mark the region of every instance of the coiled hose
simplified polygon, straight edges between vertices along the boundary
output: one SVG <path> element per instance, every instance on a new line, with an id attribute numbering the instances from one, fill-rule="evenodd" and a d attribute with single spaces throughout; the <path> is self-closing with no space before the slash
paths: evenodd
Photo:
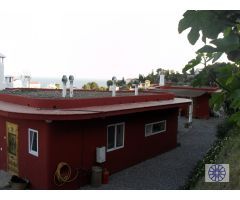
<path id="1" fill-rule="evenodd" d="M 75 176 L 72 178 L 71 179 L 72 172 L 71 168 L 69 164 L 64 162 L 60 162 L 58 165 L 56 170 L 54 174 L 54 182 L 57 186 L 61 186 L 65 184 L 66 183 L 74 181 L 78 177 L 79 173 L 77 169 Z"/>

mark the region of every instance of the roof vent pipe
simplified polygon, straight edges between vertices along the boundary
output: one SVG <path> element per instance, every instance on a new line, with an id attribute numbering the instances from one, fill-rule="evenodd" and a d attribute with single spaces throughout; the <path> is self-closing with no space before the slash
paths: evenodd
<path id="1" fill-rule="evenodd" d="M 138 94 L 138 84 L 135 84 L 135 96 L 139 95 Z"/>
<path id="2" fill-rule="evenodd" d="M 4 55 L 0 53 L 0 90 L 6 89 L 5 88 L 5 84 L 4 81 L 5 83 L 4 78 L 4 60 L 5 56 Z"/>
<path id="3" fill-rule="evenodd" d="M 112 78 L 113 85 L 112 86 L 112 97 L 115 97 L 116 95 L 116 83 L 117 79 L 114 75 Z"/>
<path id="4" fill-rule="evenodd" d="M 138 89 L 139 81 L 135 80 L 137 81 L 134 81 L 134 84 L 133 84 L 135 88 L 135 96 L 139 95 L 138 94 Z"/>
<path id="5" fill-rule="evenodd" d="M 62 90 L 62 97 L 65 98 L 66 96 L 66 86 L 68 79 L 66 75 L 63 75 L 62 80 L 62 85 L 63 83 Z"/>
<path id="6" fill-rule="evenodd" d="M 164 86 L 165 84 L 165 75 L 160 72 L 159 73 L 159 86 Z"/>
<path id="7" fill-rule="evenodd" d="M 70 98 L 74 97 L 73 96 L 73 86 L 74 76 L 72 75 L 69 76 L 70 86 Z"/>

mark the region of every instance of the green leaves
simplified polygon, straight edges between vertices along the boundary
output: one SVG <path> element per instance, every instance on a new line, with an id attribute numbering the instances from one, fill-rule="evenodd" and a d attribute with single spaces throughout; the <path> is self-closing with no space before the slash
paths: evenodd
<path id="1" fill-rule="evenodd" d="M 199 64 L 200 64 L 201 60 L 201 56 L 198 55 L 195 59 L 190 60 L 187 65 L 186 64 L 183 70 L 182 69 L 183 73 L 184 73 L 190 69 L 191 69 Z"/>
<path id="2" fill-rule="evenodd" d="M 193 22 L 191 21 L 194 19 L 197 12 L 198 11 L 189 10 L 187 11 L 183 14 L 184 18 L 180 20 L 178 27 L 178 32 L 181 33 L 188 28 L 192 27 Z"/>
<path id="3" fill-rule="evenodd" d="M 212 61 L 213 63 L 217 61 L 221 56 L 224 53 L 233 55 L 231 60 L 236 60 L 240 59 L 240 51 L 238 52 L 235 51 L 240 47 L 240 43 L 239 36 L 235 34 L 231 33 L 228 33 L 226 37 L 218 39 L 212 40 L 210 43 L 214 45 L 215 45 L 215 47 L 208 45 L 206 45 L 201 48 L 196 52 L 199 53 L 214 53 L 214 56 Z"/>
<path id="4" fill-rule="evenodd" d="M 209 104 L 216 110 L 220 109 L 222 106 L 226 112 L 239 127 L 240 125 L 240 19 L 240 11 L 230 10 L 232 11 L 216 10 L 208 10 L 193 11 L 186 11 L 179 23 L 178 30 L 180 33 L 190 28 L 187 38 L 192 45 L 196 44 L 201 34 L 202 40 L 205 44 L 197 52 L 197 57 L 188 62 L 188 64 L 184 67 L 183 72 L 185 72 L 202 63 L 204 65 L 204 69 L 196 76 L 193 82 L 194 85 L 205 84 L 212 85 L 213 83 L 218 85 L 222 90 L 221 92 L 213 94 Z M 235 62 L 235 64 L 225 63 L 219 63 L 215 62 L 225 53 L 229 60 Z M 208 61 L 212 61 L 212 66 Z"/>
<path id="5" fill-rule="evenodd" d="M 218 16 L 215 12 L 207 11 L 197 11 L 189 10 L 191 11 L 186 11 L 183 16 L 185 17 L 179 21 L 178 29 L 179 33 L 181 33 L 185 30 L 189 28 L 191 28 L 191 29 L 188 35 L 188 39 L 191 44 L 194 45 L 199 38 L 200 36 L 199 32 L 201 31 L 203 36 L 202 39 L 205 43 L 207 37 L 208 38 L 215 39 L 218 37 L 219 33 L 224 31 L 226 29 L 227 23 L 223 20 L 218 18 Z"/>
<path id="6" fill-rule="evenodd" d="M 213 93 L 209 103 L 210 103 L 210 106 L 215 110 L 219 110 L 222 105 L 223 105 L 225 97 L 224 99 L 224 93 L 220 93 L 220 92 L 218 93 Z"/>
<path id="7" fill-rule="evenodd" d="M 210 42 L 216 46 L 216 51 L 219 52 L 225 52 L 227 53 L 238 48 L 239 48 L 240 45 L 239 40 L 239 36 L 235 34 L 231 33 L 226 36 L 226 37 L 218 39 L 213 40 Z"/>
<path id="8" fill-rule="evenodd" d="M 197 53 L 212 53 L 217 52 L 217 49 L 209 45 L 206 45 L 204 46 L 197 51 Z"/>
<path id="9" fill-rule="evenodd" d="M 231 121 L 237 124 L 237 126 L 239 126 L 240 128 L 240 112 L 235 112 L 237 113 L 232 114 L 230 118 L 230 122 Z"/>
<path id="10" fill-rule="evenodd" d="M 198 29 L 194 29 L 192 28 L 187 37 L 188 37 L 188 39 L 191 44 L 195 44 L 197 41 L 199 37 L 200 36 L 199 31 Z"/>
<path id="11" fill-rule="evenodd" d="M 220 58 L 220 54 L 226 53 L 229 60 L 236 62 L 240 62 L 240 26 L 239 21 L 240 11 L 235 11 L 203 10 L 197 11 L 194 10 L 190 11 L 186 11 L 183 16 L 179 23 L 178 28 L 179 33 L 182 33 L 185 29 L 191 28 L 187 36 L 189 41 L 193 46 L 197 42 L 200 36 L 200 32 L 202 35 L 202 40 L 206 45 L 201 48 L 196 52 L 201 53 L 218 53 L 212 61 L 215 62 Z M 211 45 L 207 44 L 207 38 L 212 40 L 210 42 Z M 222 32 L 224 37 L 220 38 L 221 34 Z"/>
<path id="12" fill-rule="evenodd" d="M 212 63 L 216 62 L 222 55 L 224 53 L 220 52 L 215 53 L 213 54 L 213 58 Z"/>
<path id="13" fill-rule="evenodd" d="M 240 107 L 240 89 L 235 89 L 237 90 L 234 90 L 230 96 L 231 100 L 232 99 L 231 103 L 231 107 L 236 110 L 238 110 Z"/>

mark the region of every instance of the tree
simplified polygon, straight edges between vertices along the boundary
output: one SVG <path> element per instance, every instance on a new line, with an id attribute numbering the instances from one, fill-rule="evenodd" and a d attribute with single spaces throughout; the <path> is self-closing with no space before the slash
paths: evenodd
<path id="1" fill-rule="evenodd" d="M 82 87 L 83 90 L 91 90 L 91 89 L 89 84 L 84 84 Z"/>
<path id="2" fill-rule="evenodd" d="M 112 84 L 113 86 L 113 81 L 112 80 L 108 80 L 107 83 L 108 89 Z"/>
<path id="3" fill-rule="evenodd" d="M 99 87 L 97 83 L 95 82 L 88 82 L 88 83 L 83 85 L 82 89 L 87 90 L 99 90 Z"/>
<path id="4" fill-rule="evenodd" d="M 206 11 L 208 10 L 200 11 L 191 10 L 193 11 L 186 11 L 179 23 L 178 30 L 181 33 L 190 27 L 190 31 L 187 36 L 190 43 L 193 45 L 199 40 L 201 34 L 204 44 L 197 52 L 197 57 L 189 62 L 182 71 L 187 71 L 201 63 L 201 61 L 205 59 L 205 63 L 203 71 L 210 79 L 222 89 L 221 93 L 214 94 L 211 100 L 211 103 L 215 110 L 223 106 L 229 111 L 230 119 L 240 126 L 240 72 L 239 68 L 240 60 L 240 11 L 224 11 L 220 10 Z M 215 63 L 223 54 L 226 54 L 228 59 L 233 62 L 233 64 L 227 63 Z M 211 61 L 212 65 L 208 63 Z M 212 73 L 215 72 L 215 75 Z"/>
<path id="5" fill-rule="evenodd" d="M 146 79 L 144 76 L 145 75 L 139 74 L 139 76 L 138 80 L 142 83 L 144 83 Z"/>
<path id="6" fill-rule="evenodd" d="M 122 87 L 126 85 L 126 82 L 123 76 L 122 80 L 118 80 L 116 84 L 117 86 Z"/>

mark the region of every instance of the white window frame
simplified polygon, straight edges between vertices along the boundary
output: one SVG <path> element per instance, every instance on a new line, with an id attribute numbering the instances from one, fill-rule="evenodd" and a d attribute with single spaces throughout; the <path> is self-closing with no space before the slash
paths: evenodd
<path id="1" fill-rule="evenodd" d="M 161 120 L 163 121 L 159 121 L 151 123 L 145 124 L 145 137 L 151 136 L 154 135 L 165 132 L 166 131 L 167 121 L 165 120 Z M 155 124 L 161 123 L 164 122 L 164 126 L 165 124 L 164 128 L 165 129 L 160 131 L 154 132 L 149 133 L 151 134 L 148 133 L 147 135 L 147 126 L 151 125 L 152 126 Z"/>
<path id="2" fill-rule="evenodd" d="M 120 122 L 122 123 L 117 123 L 108 125 L 107 128 L 107 152 L 109 152 L 119 149 L 124 148 L 125 136 L 125 122 Z M 114 147 L 110 149 L 108 149 L 108 129 L 110 126 L 114 126 L 114 136 L 115 140 L 114 143 Z M 123 125 L 123 142 L 122 146 L 116 147 L 117 141 L 117 136 L 116 138 L 117 134 L 117 125 Z"/>
<path id="3" fill-rule="evenodd" d="M 28 150 L 29 154 L 33 155 L 37 157 L 38 157 L 39 153 L 38 137 L 38 131 L 30 128 L 28 130 Z M 32 150 L 32 148 L 31 144 L 33 144 L 30 140 L 31 136 L 30 138 L 31 131 L 32 132 L 36 133 L 37 137 L 37 151 Z"/>

